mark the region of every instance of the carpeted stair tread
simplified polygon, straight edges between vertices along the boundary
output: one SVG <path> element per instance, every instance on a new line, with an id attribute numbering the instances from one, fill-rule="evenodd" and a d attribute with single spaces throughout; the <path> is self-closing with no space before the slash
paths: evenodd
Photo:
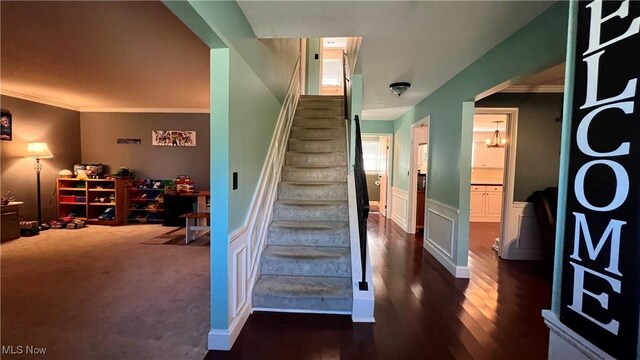
<path id="1" fill-rule="evenodd" d="M 323 183 L 305 182 L 281 182 L 278 186 L 278 198 L 284 200 L 313 200 L 317 199 L 330 200 L 348 200 L 347 183 L 343 182 L 327 182 Z"/>
<path id="2" fill-rule="evenodd" d="M 272 275 L 317 276 L 340 277 L 351 277 L 350 252 L 350 247 L 296 246 L 277 246 L 269 245 L 263 250 L 260 270 L 261 274 Z"/>
<path id="3" fill-rule="evenodd" d="M 307 166 L 312 165 L 335 166 L 346 166 L 347 162 L 346 152 L 323 152 L 313 153 L 303 152 L 287 151 L 285 154 L 285 164 L 289 166 Z"/>
<path id="4" fill-rule="evenodd" d="M 309 139 L 305 140 L 297 139 L 290 139 L 288 145 L 288 150 L 298 152 L 316 153 L 329 152 L 335 152 L 346 153 L 346 148 L 344 139 Z"/>
<path id="5" fill-rule="evenodd" d="M 334 181 L 347 182 L 347 166 L 328 166 L 324 165 L 320 166 L 283 166 L 282 179 L 285 181 Z"/>
<path id="6" fill-rule="evenodd" d="M 296 139 L 346 139 L 345 128 L 311 128 L 295 127 L 295 126 L 291 128 L 291 138 Z"/>
<path id="7" fill-rule="evenodd" d="M 274 205 L 274 220 L 291 221 L 348 221 L 348 201 L 344 200 L 277 200 Z"/>
<path id="8" fill-rule="evenodd" d="M 282 181 L 281 184 L 302 185 L 313 185 L 320 186 L 324 185 L 341 184 L 345 182 L 346 182 L 346 178 L 345 181 Z"/>
<path id="9" fill-rule="evenodd" d="M 348 313 L 352 310 L 351 256 L 347 180 L 348 168 L 346 130 L 344 115 L 344 102 L 341 96 L 302 96 L 299 100 L 287 145 L 281 179 L 278 184 L 277 199 L 273 205 L 273 221 L 269 224 L 267 232 L 267 244 L 261 254 L 259 269 L 260 274 L 253 291 L 253 307 L 259 310 L 322 311 Z"/>
<path id="10" fill-rule="evenodd" d="M 341 205 L 348 204 L 348 200 L 323 200 L 315 199 L 313 200 L 280 200 L 276 201 L 276 204 L 280 203 L 281 204 L 300 206 L 302 207 L 309 206 L 313 206 L 336 205 Z"/>
<path id="11" fill-rule="evenodd" d="M 325 246 L 350 247 L 349 236 L 349 227 L 348 222 L 316 222 L 312 221 L 306 222 L 274 221 L 269 225 L 267 240 L 267 245 L 286 246 Z"/>
<path id="12" fill-rule="evenodd" d="M 326 277 L 261 275 L 254 286 L 253 307 L 259 309 L 278 309 L 312 311 L 314 310 L 350 312 L 352 307 L 352 286 L 350 278 Z"/>

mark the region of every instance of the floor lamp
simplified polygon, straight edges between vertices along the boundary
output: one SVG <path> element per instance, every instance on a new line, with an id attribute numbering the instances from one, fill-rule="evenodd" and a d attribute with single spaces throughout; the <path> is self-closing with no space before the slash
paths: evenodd
<path id="1" fill-rule="evenodd" d="M 42 164 L 39 160 L 44 159 L 54 158 L 46 143 L 42 142 L 33 142 L 28 144 L 28 149 L 27 147 L 28 156 L 36 159 L 36 163 L 35 167 L 37 178 L 37 203 L 38 225 L 40 230 L 48 229 L 48 226 L 43 226 L 41 210 L 41 195 L 40 176 L 42 168 Z"/>

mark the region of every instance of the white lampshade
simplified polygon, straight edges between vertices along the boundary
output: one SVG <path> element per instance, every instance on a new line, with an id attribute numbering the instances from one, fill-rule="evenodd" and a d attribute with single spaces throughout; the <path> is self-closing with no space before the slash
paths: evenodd
<path id="1" fill-rule="evenodd" d="M 28 143 L 28 149 L 27 147 L 28 156 L 34 158 L 38 159 L 42 159 L 53 158 L 53 155 L 49 149 L 47 144 L 43 142 L 34 142 L 32 143 Z"/>

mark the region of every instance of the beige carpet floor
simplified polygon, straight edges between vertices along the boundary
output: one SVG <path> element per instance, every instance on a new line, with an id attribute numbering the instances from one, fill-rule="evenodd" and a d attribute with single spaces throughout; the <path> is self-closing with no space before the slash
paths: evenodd
<path id="1" fill-rule="evenodd" d="M 0 341 L 3 349 L 22 349 L 23 355 L 2 353 L 2 359 L 172 359 L 200 359 L 204 358 L 210 316 L 209 301 L 209 246 L 152 246 L 140 244 L 141 240 L 154 238 L 167 232 L 168 228 L 157 225 L 128 225 L 119 227 L 95 226 L 74 230 L 50 230 L 29 238 L 22 238 L 0 245 L 1 293 L 0 322 L 1 326 Z M 25 355 L 26 346 L 46 348 L 46 355 Z"/>

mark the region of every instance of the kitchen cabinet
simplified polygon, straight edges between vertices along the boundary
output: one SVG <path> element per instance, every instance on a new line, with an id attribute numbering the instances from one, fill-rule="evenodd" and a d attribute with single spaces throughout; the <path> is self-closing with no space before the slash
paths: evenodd
<path id="1" fill-rule="evenodd" d="M 502 186 L 498 185 L 471 185 L 470 206 L 470 221 L 475 222 L 500 222 L 502 206 Z"/>
<path id="2" fill-rule="evenodd" d="M 484 142 L 474 142 L 473 146 L 472 161 L 472 167 L 477 168 L 504 168 L 505 148 L 488 148 Z"/>

